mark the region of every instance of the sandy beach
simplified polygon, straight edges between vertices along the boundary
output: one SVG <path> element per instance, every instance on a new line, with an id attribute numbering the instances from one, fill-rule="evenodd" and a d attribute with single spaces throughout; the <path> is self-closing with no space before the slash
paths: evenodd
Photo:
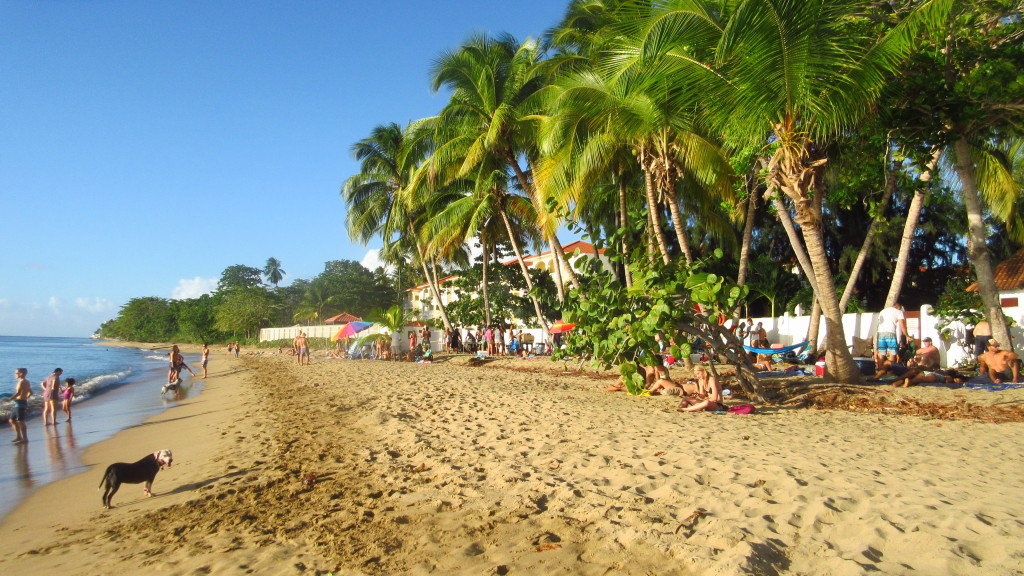
<path id="1" fill-rule="evenodd" d="M 561 362 L 508 360 L 472 367 L 464 355 L 427 364 L 317 359 L 312 366 L 297 367 L 291 358 L 272 355 L 230 359 L 218 353 L 202 394 L 88 449 L 83 458 L 88 471 L 40 489 L 0 525 L 0 565 L 6 573 L 102 574 L 145 567 L 164 574 L 655 574 L 1024 574 L 1024 465 L 1018 440 L 1024 425 L 829 410 L 765 408 L 750 416 L 676 413 L 672 397 L 637 397 L 600 391 L 609 382 L 578 373 L 561 374 Z M 157 474 L 153 498 L 144 498 L 139 485 L 123 485 L 111 510 L 102 510 L 96 486 L 107 463 L 135 460 L 162 447 L 174 450 L 174 465 Z M 996 392 L 915 388 L 891 393 L 939 403 L 960 400 L 987 406 L 1022 404 L 1024 389 Z"/>

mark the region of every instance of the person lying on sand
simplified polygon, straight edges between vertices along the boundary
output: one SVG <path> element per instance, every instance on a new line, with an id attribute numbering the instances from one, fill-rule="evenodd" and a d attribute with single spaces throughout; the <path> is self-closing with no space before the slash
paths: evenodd
<path id="1" fill-rule="evenodd" d="M 917 385 L 927 383 L 962 383 L 965 379 L 955 370 L 934 370 L 932 371 L 913 368 L 908 371 L 900 378 L 892 382 L 893 387 L 907 387 L 913 385 Z"/>
<path id="2" fill-rule="evenodd" d="M 704 366 L 697 366 L 694 370 L 697 380 L 697 391 L 695 395 L 683 397 L 676 411 L 686 412 L 709 411 L 725 411 L 726 407 L 723 403 L 722 389 L 716 377 L 709 374 Z"/>
<path id="3" fill-rule="evenodd" d="M 876 380 L 891 376 L 902 377 L 910 370 L 907 366 L 902 364 L 886 360 L 882 362 L 881 366 L 872 378 Z"/>

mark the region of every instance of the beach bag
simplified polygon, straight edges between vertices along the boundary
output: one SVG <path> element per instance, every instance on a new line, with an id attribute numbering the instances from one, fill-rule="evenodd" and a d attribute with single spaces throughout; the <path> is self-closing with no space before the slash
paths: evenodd
<path id="1" fill-rule="evenodd" d="M 731 414 L 743 414 L 741 415 L 751 414 L 755 412 L 755 406 L 751 404 L 738 404 L 740 405 L 735 405 L 728 408 L 727 412 Z"/>

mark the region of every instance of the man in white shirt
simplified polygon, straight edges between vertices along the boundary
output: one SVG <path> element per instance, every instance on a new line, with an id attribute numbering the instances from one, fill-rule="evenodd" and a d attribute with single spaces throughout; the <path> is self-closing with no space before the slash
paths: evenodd
<path id="1" fill-rule="evenodd" d="M 909 337 L 902 305 L 896 302 L 892 307 L 886 308 L 879 313 L 876 334 L 875 356 L 876 366 L 879 370 L 885 361 L 898 362 L 898 349 L 901 341 L 907 341 Z"/>

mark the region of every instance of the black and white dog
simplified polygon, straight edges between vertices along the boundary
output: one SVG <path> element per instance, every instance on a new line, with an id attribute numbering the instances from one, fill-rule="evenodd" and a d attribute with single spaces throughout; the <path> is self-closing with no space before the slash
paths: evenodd
<path id="1" fill-rule="evenodd" d="M 145 482 L 144 493 L 147 497 L 152 496 L 151 487 L 157 473 L 165 465 L 170 467 L 172 463 L 172 454 L 170 450 L 164 449 L 148 455 L 134 463 L 116 463 L 107 467 L 99 487 L 105 490 L 102 499 L 104 508 L 111 508 L 111 499 L 118 490 L 122 483 L 136 484 Z"/>

